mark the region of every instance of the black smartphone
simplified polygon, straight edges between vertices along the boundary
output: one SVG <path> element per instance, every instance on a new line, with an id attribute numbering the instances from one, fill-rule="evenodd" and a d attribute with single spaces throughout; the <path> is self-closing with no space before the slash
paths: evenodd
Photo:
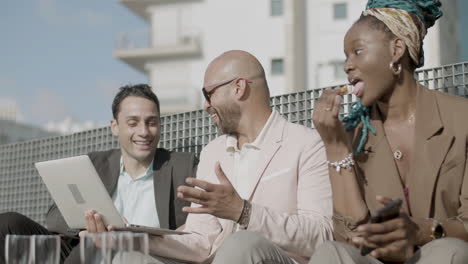
<path id="1" fill-rule="evenodd" d="M 387 221 L 395 218 L 399 216 L 400 208 L 401 210 L 402 200 L 400 199 L 396 199 L 389 203 L 385 206 L 382 208 L 371 214 L 371 216 L 369 220 L 369 223 L 379 223 Z M 361 255 L 364 256 L 370 253 L 374 248 L 370 248 L 363 246 L 361 246 L 360 251 L 361 251 Z"/>

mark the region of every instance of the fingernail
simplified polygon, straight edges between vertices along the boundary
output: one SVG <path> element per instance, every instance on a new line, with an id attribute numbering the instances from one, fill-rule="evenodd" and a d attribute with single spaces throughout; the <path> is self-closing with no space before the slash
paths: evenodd
<path id="1" fill-rule="evenodd" d="M 353 237 L 352 240 L 353 242 L 357 243 L 361 240 L 357 237 Z"/>
<path id="2" fill-rule="evenodd" d="M 192 178 L 187 178 L 186 181 L 186 183 L 191 184 L 192 182 Z"/>

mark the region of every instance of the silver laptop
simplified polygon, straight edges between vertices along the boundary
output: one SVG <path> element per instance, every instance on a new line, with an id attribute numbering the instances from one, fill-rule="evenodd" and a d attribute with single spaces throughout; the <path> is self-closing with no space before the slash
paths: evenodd
<path id="1" fill-rule="evenodd" d="M 116 230 L 121 230 L 137 232 L 143 232 L 155 235 L 180 234 L 186 234 L 186 232 L 182 232 L 166 229 L 128 224 L 123 221 L 113 202 L 88 156 L 83 155 L 69 158 L 39 162 L 35 163 L 37 170 L 69 227 L 73 229 L 86 229 L 86 224 L 84 214 L 85 211 L 92 209 L 98 212 L 103 218 L 104 224 L 116 227 Z"/>

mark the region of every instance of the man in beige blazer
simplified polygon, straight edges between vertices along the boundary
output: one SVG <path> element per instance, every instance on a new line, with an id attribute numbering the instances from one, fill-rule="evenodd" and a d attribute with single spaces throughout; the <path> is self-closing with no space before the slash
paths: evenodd
<path id="1" fill-rule="evenodd" d="M 182 186 L 178 188 L 178 197 L 192 203 L 192 207 L 184 207 L 184 211 L 189 213 L 184 231 L 191 234 L 179 236 L 151 237 L 150 242 L 150 252 L 156 256 L 155 263 L 175 263 L 174 259 L 181 262 L 247 263 L 306 263 L 314 251 L 322 242 L 332 239 L 332 209 L 331 190 L 323 145 L 315 130 L 288 122 L 277 112 L 271 109 L 269 92 L 263 68 L 256 58 L 244 51 L 229 51 L 216 58 L 207 68 L 205 75 L 203 92 L 206 100 L 205 108 L 223 135 L 210 142 L 202 151 L 196 179 L 190 178 L 185 182 L 194 187 Z"/>

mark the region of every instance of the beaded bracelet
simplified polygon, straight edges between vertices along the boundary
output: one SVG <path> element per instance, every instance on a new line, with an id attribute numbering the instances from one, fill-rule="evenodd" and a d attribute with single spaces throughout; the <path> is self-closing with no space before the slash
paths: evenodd
<path id="1" fill-rule="evenodd" d="M 340 169 L 346 169 L 350 171 L 352 170 L 352 168 L 355 164 L 352 153 L 350 153 L 346 158 L 340 161 L 333 162 L 327 161 L 327 165 L 330 167 L 331 167 L 335 168 L 338 173 L 342 170 Z"/>

